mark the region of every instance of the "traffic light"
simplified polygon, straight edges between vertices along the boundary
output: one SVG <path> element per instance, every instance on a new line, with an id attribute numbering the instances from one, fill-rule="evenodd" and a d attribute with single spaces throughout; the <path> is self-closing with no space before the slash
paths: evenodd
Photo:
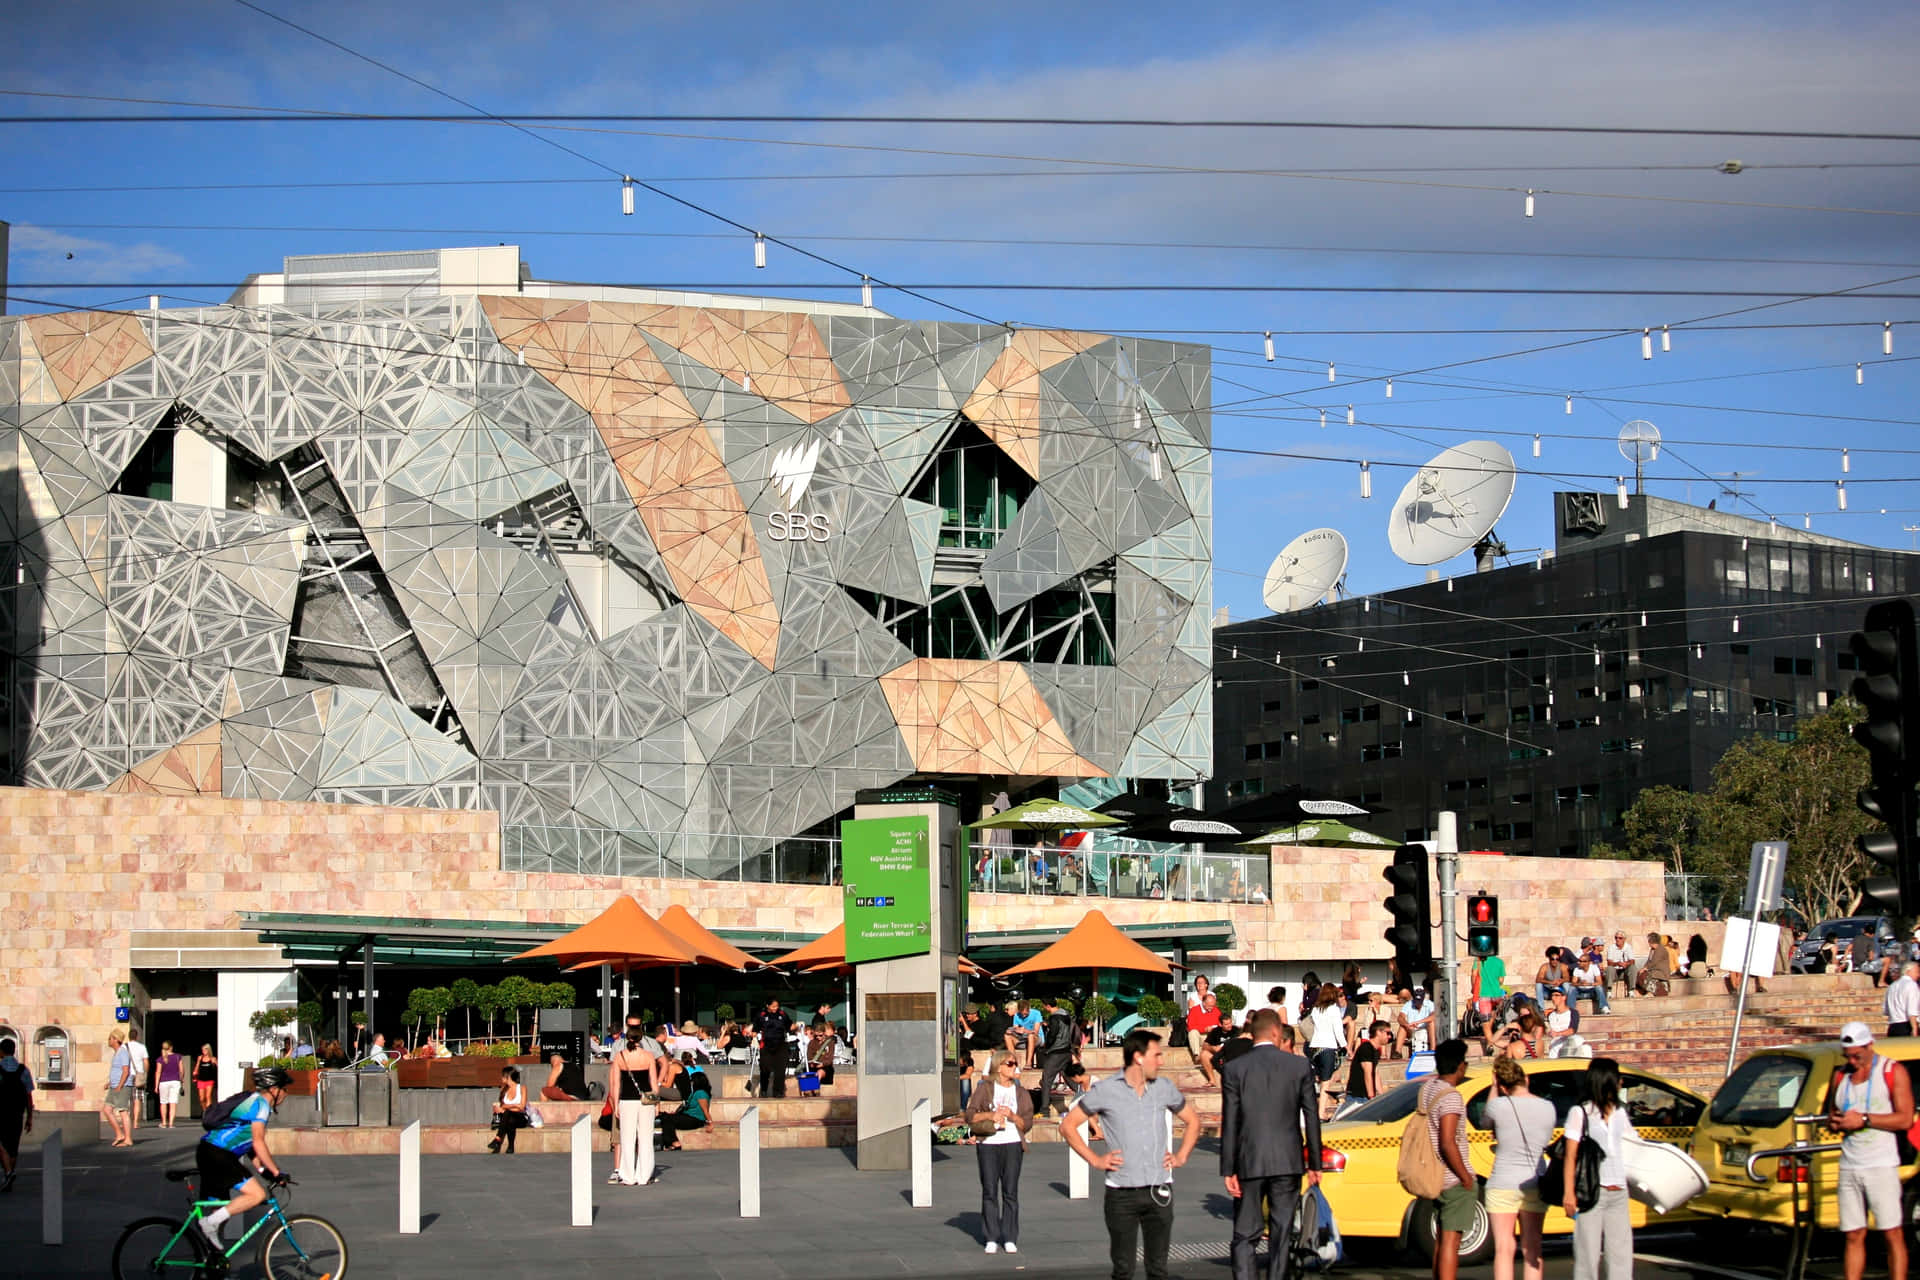
<path id="1" fill-rule="evenodd" d="M 1392 862 L 1383 873 L 1392 890 L 1384 903 L 1393 922 L 1383 935 L 1393 947 L 1401 978 L 1409 982 L 1415 981 L 1415 974 L 1427 974 L 1432 970 L 1431 941 L 1432 928 L 1428 884 L 1429 852 L 1421 845 L 1403 845 L 1396 849 Z"/>
<path id="2" fill-rule="evenodd" d="M 1467 897 L 1466 922 L 1469 957 L 1481 959 L 1497 955 L 1499 950 L 1498 896 L 1481 893 Z"/>
<path id="3" fill-rule="evenodd" d="M 1862 887 L 1868 896 L 1899 915 L 1920 909 L 1920 839 L 1915 838 L 1920 806 L 1916 804 L 1915 785 L 1920 779 L 1920 652 L 1916 648 L 1916 624 L 1912 606 L 1903 599 L 1875 603 L 1867 613 L 1866 630 L 1853 635 L 1849 645 L 1863 673 L 1852 682 L 1851 693 L 1865 707 L 1866 718 L 1852 728 L 1853 737 L 1870 753 L 1872 785 L 1858 794 L 1859 808 L 1885 824 L 1886 830 L 1857 838 L 1858 850 L 1893 873 L 1868 879 Z"/>

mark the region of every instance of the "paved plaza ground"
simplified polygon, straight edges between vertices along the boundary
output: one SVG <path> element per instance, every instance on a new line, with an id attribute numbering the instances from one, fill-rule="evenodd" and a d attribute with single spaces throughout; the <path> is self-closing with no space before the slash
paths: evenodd
<path id="1" fill-rule="evenodd" d="M 738 1218 L 735 1151 L 661 1153 L 658 1181 L 642 1189 L 605 1184 L 612 1157 L 602 1149 L 595 1152 L 594 1227 L 570 1228 L 566 1156 L 441 1156 L 422 1159 L 422 1233 L 410 1237 L 397 1233 L 397 1160 L 392 1157 L 314 1157 L 286 1162 L 295 1179 L 294 1208 L 334 1220 L 351 1244 L 351 1276 L 428 1280 L 561 1275 L 581 1266 L 632 1258 L 648 1274 L 683 1280 L 781 1280 L 869 1280 L 876 1277 L 1091 1276 L 1108 1272 L 1098 1178 L 1085 1202 L 1067 1199 L 1067 1151 L 1053 1145 L 1030 1150 L 1022 1183 L 1021 1252 L 1015 1256 L 982 1253 L 975 1157 L 969 1149 L 935 1148 L 933 1209 L 911 1208 L 906 1173 L 859 1173 L 846 1150 L 767 1151 L 762 1156 L 763 1217 L 748 1222 Z M 41 1247 L 38 1151 L 24 1151 L 22 1175 L 11 1192 L 0 1196 L 0 1278 L 107 1276 L 111 1248 L 123 1224 L 146 1214 L 183 1211 L 181 1190 L 161 1178 L 162 1169 L 190 1163 L 198 1126 L 165 1133 L 143 1128 L 133 1151 L 90 1145 L 67 1153 L 66 1245 Z M 1229 1207 L 1208 1142 L 1178 1176 L 1172 1274 L 1185 1280 L 1226 1280 Z M 1377 1245 L 1358 1247 L 1339 1274 L 1357 1277 L 1425 1275 L 1426 1270 Z M 1689 1240 L 1671 1235 L 1641 1244 L 1646 1254 L 1687 1255 Z M 1560 1246 L 1548 1252 L 1548 1280 L 1566 1280 L 1571 1256 Z M 1643 1261 L 1635 1273 L 1644 1280 L 1662 1276 L 1667 1268 Z M 1688 1267 L 1672 1274 L 1713 1274 L 1740 1280 L 1739 1273 Z M 251 1263 L 234 1275 L 257 1275 Z"/>

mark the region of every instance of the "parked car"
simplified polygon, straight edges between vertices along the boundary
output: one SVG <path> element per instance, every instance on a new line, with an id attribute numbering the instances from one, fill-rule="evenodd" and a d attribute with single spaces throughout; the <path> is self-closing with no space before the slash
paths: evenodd
<path id="1" fill-rule="evenodd" d="M 1813 927 L 1795 949 L 1794 966 L 1801 969 L 1812 970 L 1823 943 L 1827 938 L 1832 937 L 1837 953 L 1850 948 L 1855 938 L 1862 933 L 1871 933 L 1874 937 L 1874 958 L 1876 962 L 1889 955 L 1900 957 L 1904 949 L 1890 916 L 1857 916 L 1823 921 Z"/>
<path id="2" fill-rule="evenodd" d="M 1752 1151 L 1785 1146 L 1800 1138 L 1828 1144 L 1839 1136 L 1818 1125 L 1793 1126 L 1792 1116 L 1821 1114 L 1833 1073 L 1842 1065 L 1843 1051 L 1837 1041 L 1762 1049 L 1752 1053 L 1716 1091 L 1707 1113 L 1695 1127 L 1690 1153 L 1709 1177 L 1709 1189 L 1689 1205 L 1701 1215 L 1756 1222 L 1786 1228 L 1792 1225 L 1793 1186 L 1778 1180 L 1778 1159 L 1757 1160 L 1755 1172 L 1765 1180 L 1756 1184 L 1744 1169 Z M 1819 1227 L 1837 1229 L 1838 1152 L 1816 1155 L 1802 1192 Z M 1909 1222 L 1920 1208 L 1920 1158 L 1902 1142 L 1904 1202 Z M 1874 1045 L 1879 1054 L 1905 1063 L 1920 1060 L 1920 1038 L 1882 1039 Z"/>
<path id="3" fill-rule="evenodd" d="M 1419 1082 L 1412 1080 L 1369 1100 L 1342 1119 L 1323 1126 L 1324 1175 L 1322 1185 L 1343 1236 L 1395 1238 L 1431 1259 L 1438 1233 L 1426 1202 L 1414 1202 L 1397 1182 L 1398 1143 L 1406 1119 L 1416 1111 Z M 1651 1072 L 1622 1064 L 1622 1103 L 1644 1139 L 1688 1146 L 1707 1100 L 1685 1087 Z M 1586 1059 L 1557 1059 L 1526 1062 L 1531 1091 L 1553 1103 L 1559 1122 L 1585 1099 Z M 1492 1129 L 1485 1112 L 1493 1091 L 1491 1068 L 1485 1063 L 1471 1070 L 1460 1088 L 1466 1100 L 1469 1150 L 1473 1168 L 1483 1178 L 1491 1171 L 1494 1153 Z M 1484 1207 L 1478 1207 L 1472 1227 L 1462 1236 L 1462 1260 L 1475 1264 L 1492 1257 L 1492 1235 Z M 1557 1206 L 1547 1214 L 1544 1229 L 1548 1234 L 1570 1235 L 1574 1225 Z M 1636 1228 L 1650 1219 L 1645 1206 L 1634 1203 L 1631 1217 Z M 1693 1215 L 1678 1210 L 1654 1221 L 1680 1221 Z"/>

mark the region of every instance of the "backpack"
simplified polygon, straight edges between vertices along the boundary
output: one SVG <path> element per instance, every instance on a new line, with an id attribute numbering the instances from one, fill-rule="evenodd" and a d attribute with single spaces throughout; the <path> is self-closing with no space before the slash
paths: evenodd
<path id="1" fill-rule="evenodd" d="M 23 1068 L 17 1068 L 10 1070 L 0 1069 L 0 1114 L 19 1114 L 28 1111 L 30 1099 Z"/>
<path id="2" fill-rule="evenodd" d="M 203 1130 L 210 1133 L 226 1128 L 234 1123 L 232 1118 L 235 1110 L 253 1096 L 253 1092 L 243 1090 L 215 1103 L 204 1111 L 201 1120 Z"/>
<path id="3" fill-rule="evenodd" d="M 1294 1224 L 1293 1259 L 1304 1271 L 1325 1271 L 1344 1260 L 1344 1245 L 1329 1203 L 1319 1187 L 1306 1187 L 1301 1190 Z"/>
<path id="4" fill-rule="evenodd" d="M 1448 1171 L 1439 1154 L 1431 1130 L 1428 1090 L 1423 1086 L 1419 1094 L 1415 1114 L 1408 1119 L 1401 1134 L 1396 1172 L 1399 1184 L 1407 1193 L 1418 1199 L 1435 1199 L 1445 1190 Z"/>
<path id="5" fill-rule="evenodd" d="M 1897 1134 L 1900 1144 L 1900 1156 L 1903 1165 L 1910 1162 L 1916 1149 L 1920 1149 L 1920 1106 L 1916 1106 L 1916 1118 L 1908 1130 Z M 1882 1056 L 1882 1077 L 1890 1103 L 1893 1095 L 1893 1072 L 1896 1062 L 1893 1058 Z M 1837 1087 L 1842 1071 L 1838 1068 L 1830 1085 L 1830 1093 Z M 1910 1087 L 1913 1079 L 1909 1070 Z"/>

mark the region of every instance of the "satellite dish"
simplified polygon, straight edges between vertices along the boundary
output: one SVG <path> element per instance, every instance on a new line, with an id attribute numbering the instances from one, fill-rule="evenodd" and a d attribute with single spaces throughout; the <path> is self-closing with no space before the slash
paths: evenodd
<path id="1" fill-rule="evenodd" d="M 1655 425 L 1645 419 L 1636 419 L 1625 424 L 1618 433 L 1618 448 L 1623 457 L 1634 464 L 1637 493 L 1643 492 L 1643 469 L 1646 464 L 1658 459 L 1661 440 L 1661 434 Z"/>
<path id="2" fill-rule="evenodd" d="M 1318 602 L 1342 582 L 1349 552 L 1347 539 L 1333 528 L 1317 528 L 1297 536 L 1284 547 L 1270 566 L 1263 587 L 1263 601 L 1270 609 L 1282 613 L 1306 607 Z"/>
<path id="3" fill-rule="evenodd" d="M 1512 496 L 1516 480 L 1514 459 L 1504 447 L 1492 441 L 1472 441 L 1447 449 L 1420 468 L 1401 491 L 1388 519 L 1388 536 L 1392 552 L 1410 564 L 1436 565 L 1481 543 L 1504 513 Z"/>

